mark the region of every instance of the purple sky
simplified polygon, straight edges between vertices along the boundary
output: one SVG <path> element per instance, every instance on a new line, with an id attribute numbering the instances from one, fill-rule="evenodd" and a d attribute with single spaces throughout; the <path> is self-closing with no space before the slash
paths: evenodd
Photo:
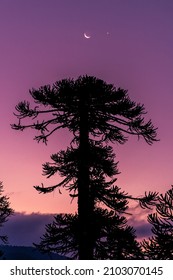
<path id="1" fill-rule="evenodd" d="M 58 192 L 44 196 L 37 193 L 31 186 L 43 183 L 47 186 L 60 180 L 58 176 L 48 180 L 42 176 L 42 163 L 49 161 L 50 155 L 64 148 L 69 144 L 70 136 L 67 132 L 60 131 L 49 139 L 48 146 L 33 141 L 34 131 L 17 132 L 10 128 L 10 123 L 14 123 L 16 119 L 13 115 L 15 105 L 21 100 L 30 100 L 29 89 L 54 82 L 63 78 L 76 78 L 80 75 L 93 75 L 124 89 L 128 89 L 130 98 L 135 101 L 144 104 L 147 111 L 146 119 L 151 118 L 158 131 L 159 142 L 149 147 L 143 140 L 139 141 L 135 138 L 130 138 L 128 143 L 124 145 L 113 145 L 121 174 L 118 177 L 117 183 L 124 190 L 134 195 L 141 195 L 147 190 L 157 190 L 163 192 L 169 189 L 173 181 L 172 169 L 173 165 L 173 151 L 172 147 L 173 131 L 173 94 L 172 90 L 173 56 L 173 36 L 172 32 L 173 20 L 173 0 L 147 0 L 94 0 L 90 1 L 72 0 L 24 0 L 0 0 L 0 95 L 1 141 L 0 152 L 1 156 L 0 167 L 1 173 L 0 178 L 3 182 L 5 191 L 9 195 L 12 207 L 18 212 L 33 213 L 51 213 L 74 212 L 76 208 L 76 203 L 70 204 L 67 192 L 60 196 Z M 86 39 L 83 35 L 85 31 L 92 38 Z"/>

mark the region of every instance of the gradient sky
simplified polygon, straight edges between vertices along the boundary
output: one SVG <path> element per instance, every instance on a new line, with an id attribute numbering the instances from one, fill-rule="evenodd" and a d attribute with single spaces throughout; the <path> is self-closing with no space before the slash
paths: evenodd
<path id="1" fill-rule="evenodd" d="M 29 213 L 35 212 L 48 213 L 74 212 L 77 204 L 71 203 L 66 192 L 62 190 L 63 196 L 57 191 L 48 195 L 38 194 L 31 186 L 43 183 L 47 186 L 60 180 L 58 176 L 48 180 L 42 176 L 42 164 L 49 160 L 51 154 L 63 149 L 68 145 L 71 138 L 67 131 L 60 131 L 50 138 L 47 146 L 33 141 L 34 131 L 29 130 L 22 132 L 12 130 L 10 124 L 17 121 L 13 114 L 15 106 L 19 101 L 30 100 L 29 89 L 54 82 L 63 78 L 76 78 L 80 75 L 93 75 L 117 86 L 128 90 L 130 98 L 135 101 L 144 104 L 147 112 L 146 121 L 150 118 L 158 129 L 158 137 L 161 141 L 148 146 L 141 138 L 141 142 L 132 136 L 125 145 L 113 145 L 121 174 L 118 177 L 117 184 L 124 190 L 134 195 L 140 195 L 149 190 L 165 192 L 173 182 L 173 90 L 173 35 L 172 31 L 173 23 L 173 0 L 167 0 L 87 0 L 4 0 L 0 0 L 0 117 L 1 121 L 0 172 L 0 178 L 3 182 L 5 191 L 10 198 L 11 205 L 15 211 Z M 91 36 L 90 40 L 83 37 L 84 32 Z"/>

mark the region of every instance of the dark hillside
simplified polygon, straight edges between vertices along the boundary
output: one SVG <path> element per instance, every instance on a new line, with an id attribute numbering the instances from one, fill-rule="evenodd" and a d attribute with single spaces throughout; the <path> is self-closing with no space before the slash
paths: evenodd
<path id="1" fill-rule="evenodd" d="M 50 260 L 60 260 L 67 259 L 66 257 L 60 256 L 61 255 L 50 253 L 52 254 L 44 254 L 40 252 L 35 248 L 34 247 L 16 246 L 10 246 L 4 245 L 6 246 L 1 245 L 0 248 L 3 252 L 3 256 L 0 259 L 5 260 Z"/>

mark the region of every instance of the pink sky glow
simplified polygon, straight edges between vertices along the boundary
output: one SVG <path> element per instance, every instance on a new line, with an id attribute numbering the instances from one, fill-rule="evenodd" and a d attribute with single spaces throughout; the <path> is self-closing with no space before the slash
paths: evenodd
<path id="1" fill-rule="evenodd" d="M 1 0 L 0 5 L 0 32 L 1 36 L 0 53 L 0 114 L 1 120 L 0 171 L 1 169 L 0 180 L 3 181 L 5 192 L 10 198 L 11 206 L 16 211 L 30 213 L 34 212 L 49 213 L 76 212 L 76 203 L 71 203 L 67 193 L 62 189 L 63 196 L 57 191 L 48 195 L 42 195 L 37 193 L 32 186 L 43 183 L 47 186 L 61 180 L 58 176 L 47 180 L 42 174 L 42 164 L 50 159 L 51 154 L 65 148 L 70 143 L 71 135 L 66 131 L 61 130 L 49 138 L 48 146 L 32 141 L 35 135 L 34 131 L 29 130 L 22 132 L 12 130 L 10 124 L 17 121 L 13 113 L 18 102 L 24 100 L 30 100 L 29 89 L 52 83 L 63 78 L 76 78 L 80 75 L 93 75 L 117 86 L 128 90 L 131 99 L 144 105 L 147 111 L 146 120 L 151 118 L 155 127 L 158 127 L 158 137 L 161 141 L 149 146 L 143 140 L 139 141 L 132 136 L 125 145 L 114 145 L 118 166 L 121 173 L 118 177 L 117 183 L 122 189 L 136 196 L 150 190 L 164 192 L 173 184 L 173 86 L 173 36 L 172 32 L 173 20 L 173 1 L 154 0 L 150 1 L 129 0 L 95 0 L 91 1 L 69 0 L 32 0 L 28 1 L 18 0 L 12 1 Z M 84 32 L 91 35 L 90 40 L 83 37 Z"/>

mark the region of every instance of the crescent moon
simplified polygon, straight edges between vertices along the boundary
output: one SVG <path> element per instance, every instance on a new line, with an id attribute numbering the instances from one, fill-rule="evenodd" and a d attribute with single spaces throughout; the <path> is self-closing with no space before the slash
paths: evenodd
<path id="1" fill-rule="evenodd" d="M 90 36 L 85 33 L 84 32 L 84 36 L 86 39 L 90 39 L 92 37 Z"/>

